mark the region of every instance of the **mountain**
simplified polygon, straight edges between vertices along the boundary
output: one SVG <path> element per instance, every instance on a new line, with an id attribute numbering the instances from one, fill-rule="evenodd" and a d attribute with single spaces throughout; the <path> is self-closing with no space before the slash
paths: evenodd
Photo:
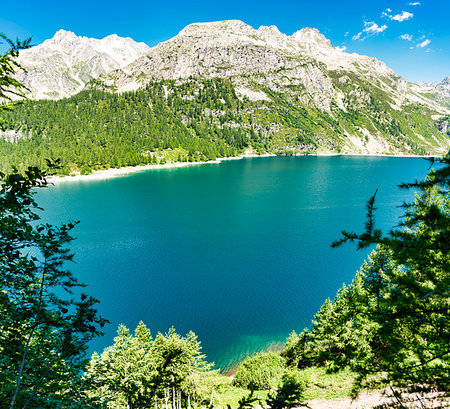
<path id="1" fill-rule="evenodd" d="M 345 96 L 335 90 L 333 76 L 340 76 L 341 84 L 352 80 L 344 74 L 350 73 L 357 76 L 359 80 L 367 81 L 382 90 L 391 94 L 394 106 L 398 106 L 409 100 L 429 105 L 430 101 L 409 89 L 407 82 L 379 60 L 356 54 L 349 54 L 334 46 L 315 28 L 304 28 L 289 36 L 282 33 L 274 26 L 255 29 L 241 21 L 232 20 L 207 23 L 198 23 L 187 26 L 175 37 L 152 48 L 149 52 L 121 70 L 106 77 L 107 83 L 116 87 L 118 91 L 137 89 L 141 87 L 151 78 L 173 79 L 195 77 L 232 77 L 235 83 L 243 87 L 242 93 L 252 93 L 250 83 L 255 82 L 273 89 L 281 89 L 288 79 L 291 84 L 303 86 L 308 96 L 317 107 L 328 110 L 332 100 L 340 105 Z"/>
<path id="2" fill-rule="evenodd" d="M 449 142 L 437 133 L 430 139 L 429 125 L 436 132 L 433 122 L 438 116 L 450 114 L 444 100 L 431 99 L 417 84 L 410 84 L 379 60 L 370 57 L 347 53 L 333 46 L 316 28 L 304 28 L 289 36 L 282 33 L 274 26 L 255 29 L 241 21 L 233 20 L 207 23 L 198 23 L 187 26 L 175 37 L 152 48 L 148 53 L 122 69 L 101 77 L 103 84 L 112 90 L 122 92 L 140 89 L 154 79 L 188 81 L 192 79 L 229 78 L 238 96 L 267 106 L 255 110 L 254 117 L 262 119 L 254 126 L 265 134 L 275 133 L 279 140 L 275 144 L 287 146 L 287 139 L 295 139 L 299 131 L 283 118 L 269 118 L 265 111 L 273 103 L 280 109 L 280 104 L 291 104 L 291 115 L 298 115 L 294 111 L 299 108 L 315 111 L 308 113 L 309 118 L 327 116 L 339 123 L 331 139 L 322 129 L 335 126 L 318 121 L 310 127 L 319 141 L 319 150 L 346 152 L 377 153 L 412 153 L 417 146 L 428 152 L 446 151 Z M 413 118 L 417 113 L 416 107 L 420 107 L 421 112 L 431 120 L 426 126 L 420 118 Z M 401 121 L 408 130 L 397 130 Z M 423 123 L 412 124 L 416 120 Z"/>
<path id="3" fill-rule="evenodd" d="M 0 144 L 0 168 L 19 162 L 23 165 L 42 162 L 45 157 L 61 158 L 66 172 L 101 168 L 185 160 L 196 161 L 240 154 L 244 152 L 286 154 L 325 153 L 406 154 L 445 154 L 449 148 L 448 122 L 450 117 L 450 100 L 437 85 L 409 83 L 380 61 L 370 57 L 347 53 L 331 44 L 316 28 L 304 28 L 289 36 L 282 33 L 274 26 L 255 29 L 240 20 L 190 24 L 175 37 L 152 48 L 113 35 L 97 41 L 61 31 L 52 39 L 21 54 L 21 62 L 28 70 L 23 79 L 32 89 L 36 98 L 45 97 L 55 100 L 27 102 L 4 116 L 6 132 Z"/>
<path id="4" fill-rule="evenodd" d="M 431 85 L 433 86 L 445 96 L 449 98 L 450 98 L 450 76 L 447 76 L 445 79 L 439 82 L 432 83 Z"/>
<path id="5" fill-rule="evenodd" d="M 282 33 L 274 26 L 269 27 L 263 26 L 256 30 L 243 22 L 234 20 L 208 23 L 198 23 L 187 26 L 175 37 L 152 48 L 150 52 L 122 70 L 122 75 L 116 74 L 112 76 L 120 89 L 138 88 L 150 77 L 167 79 L 186 78 L 191 76 L 216 77 L 230 77 L 238 75 L 253 75 L 263 74 L 270 75 L 269 82 L 283 76 L 309 81 L 309 86 L 322 88 L 328 85 L 323 77 L 323 69 L 362 72 L 358 65 L 362 65 L 368 77 L 375 78 L 382 76 L 396 78 L 396 87 L 401 91 L 406 90 L 406 82 L 378 60 L 353 54 L 347 54 L 331 46 L 330 42 L 317 29 L 311 28 L 304 28 L 289 36 Z"/>
<path id="6" fill-rule="evenodd" d="M 53 38 L 45 41 L 41 44 L 20 52 L 18 62 L 27 70 L 19 72 L 17 77 L 30 91 L 30 97 L 37 99 L 51 98 L 56 99 L 73 95 L 82 90 L 89 81 L 113 70 L 122 68 L 135 60 L 140 56 L 149 51 L 149 47 L 143 43 L 137 43 L 130 38 L 122 38 L 114 34 L 100 40 L 86 37 L 80 37 L 69 31 L 59 30 Z"/>

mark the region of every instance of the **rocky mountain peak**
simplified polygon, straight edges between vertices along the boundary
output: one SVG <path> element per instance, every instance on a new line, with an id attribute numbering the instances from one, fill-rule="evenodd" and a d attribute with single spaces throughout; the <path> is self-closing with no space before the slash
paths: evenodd
<path id="1" fill-rule="evenodd" d="M 294 33 L 291 38 L 296 41 L 303 45 L 305 44 L 312 45 L 319 47 L 331 47 L 330 40 L 325 37 L 317 28 L 306 27 Z"/>
<path id="2" fill-rule="evenodd" d="M 72 95 L 84 88 L 90 80 L 113 70 L 122 68 L 147 52 L 150 48 L 143 43 L 137 43 L 130 38 L 123 38 L 113 34 L 101 40 L 97 39 L 79 36 L 70 31 L 58 30 L 53 37 L 34 47 L 20 51 L 19 62 L 27 71 L 17 73 L 17 77 L 30 91 L 30 97 L 37 99 L 47 98 L 56 99 Z"/>
<path id="3" fill-rule="evenodd" d="M 204 22 L 194 23 L 187 26 L 179 32 L 178 36 L 191 35 L 196 34 L 220 32 L 224 33 L 237 34 L 245 34 L 252 30 L 252 27 L 239 20 L 223 20 L 225 21 Z"/>
<path id="4" fill-rule="evenodd" d="M 289 38 L 285 34 L 280 32 L 276 25 L 272 25 L 270 26 L 262 26 L 257 29 L 257 34 L 269 44 L 276 47 L 285 46 Z"/>
<path id="5" fill-rule="evenodd" d="M 51 39 L 46 40 L 41 44 L 32 48 L 50 48 L 69 47 L 75 43 L 79 42 L 83 38 L 77 36 L 73 32 L 60 29 L 55 34 Z M 22 53 L 26 53 L 24 50 Z"/>
<path id="6" fill-rule="evenodd" d="M 72 31 L 68 31 L 63 29 L 59 29 L 55 34 L 52 39 L 46 41 L 56 40 L 54 41 L 60 41 L 68 39 L 76 39 L 79 37 Z"/>

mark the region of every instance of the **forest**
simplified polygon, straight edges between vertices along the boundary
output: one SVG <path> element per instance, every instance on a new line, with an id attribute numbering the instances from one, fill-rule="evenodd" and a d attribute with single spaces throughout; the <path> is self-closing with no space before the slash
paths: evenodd
<path id="1" fill-rule="evenodd" d="M 354 241 L 358 249 L 370 247 L 373 251 L 349 285 L 344 285 L 332 300 L 326 300 L 309 327 L 298 333 L 292 332 L 280 352 L 261 352 L 238 365 L 234 378 L 226 377 L 208 363 L 201 351 L 201 345 L 193 331 L 182 337 L 172 328 L 165 334 L 153 334 L 143 322 L 132 333 L 124 326 L 120 326 L 113 345 L 89 358 L 86 354 L 90 340 L 101 335 L 108 318 L 99 316 L 96 308 L 97 300 L 83 292 L 83 286 L 66 266 L 75 257 L 70 248 L 76 223 L 71 222 L 58 226 L 40 222 L 39 207 L 34 198 L 36 190 L 47 185 L 47 177 L 59 171 L 59 161 L 48 161 L 46 166 L 28 166 L 24 169 L 0 174 L 0 386 L 0 408 L 123 408 L 130 409 L 159 408 L 172 409 L 208 407 L 249 408 L 259 404 L 275 409 L 304 406 L 311 390 L 326 390 L 328 381 L 334 374 L 351 380 L 350 394 L 357 395 L 361 390 L 384 388 L 393 395 L 392 406 L 404 408 L 412 401 L 419 406 L 448 407 L 450 378 L 450 296 L 449 253 L 450 233 L 450 154 L 436 161 L 426 180 L 403 183 L 400 187 L 417 191 L 414 201 L 403 205 L 404 213 L 399 225 L 383 235 L 375 223 L 376 194 L 367 202 L 367 216 L 362 233 L 344 231 L 333 247 Z M 10 42 L 11 50 L 0 57 L 0 96 L 8 98 L 8 86 L 20 93 L 22 87 L 11 78 L 16 52 L 27 44 Z M 160 122 L 155 118 L 153 125 L 167 126 L 169 136 L 171 123 L 177 126 L 179 118 L 169 116 Z M 158 97 L 151 100 L 143 98 L 142 104 L 157 104 Z M 15 107 L 7 102 L 0 107 L 1 112 Z M 232 143 L 221 133 L 219 139 Z M 241 144 L 237 133 L 233 143 Z M 318 372 L 324 376 L 318 381 Z"/>
<path id="2" fill-rule="evenodd" d="M 439 130 L 440 124 L 431 119 L 433 112 L 424 106 L 406 104 L 400 111 L 393 108 L 389 96 L 375 87 L 352 78 L 352 85 L 343 84 L 338 73 L 329 72 L 337 90 L 346 94 L 345 110 L 333 103 L 328 111 L 312 107 L 302 102 L 308 96 L 302 87 L 287 86 L 278 90 L 271 89 L 255 82 L 250 85 L 257 91 L 267 96 L 266 100 L 250 100 L 247 96 L 238 95 L 230 78 L 191 78 L 184 80 L 150 80 L 144 88 L 119 94 L 98 80 L 92 80 L 86 89 L 71 97 L 59 100 L 22 101 L 14 109 L 3 112 L 0 142 L 0 171 L 9 172 L 13 166 L 23 171 L 29 166 L 45 166 L 47 160 L 60 160 L 59 175 L 88 174 L 95 170 L 159 163 L 207 161 L 222 157 L 238 156 L 245 151 L 283 155 L 312 154 L 318 151 L 336 153 L 348 150 L 349 133 L 367 144 L 368 138 L 363 129 L 389 142 L 392 152 L 424 155 L 439 149 L 446 144 L 445 137 Z M 367 96 L 361 100 L 354 99 L 355 90 Z"/>

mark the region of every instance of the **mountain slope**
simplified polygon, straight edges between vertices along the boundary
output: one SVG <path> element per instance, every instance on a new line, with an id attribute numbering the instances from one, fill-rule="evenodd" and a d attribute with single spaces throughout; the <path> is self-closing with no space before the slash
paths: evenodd
<path id="1" fill-rule="evenodd" d="M 79 37 L 70 31 L 59 30 L 54 37 L 33 48 L 21 51 L 18 61 L 28 72 L 18 72 L 17 78 L 30 90 L 30 97 L 34 99 L 42 99 L 46 98 L 55 99 L 71 96 L 82 90 L 92 78 L 97 78 L 101 75 L 123 67 L 127 65 L 148 51 L 149 47 L 143 43 L 137 43 L 129 38 L 122 38 L 115 35 L 111 35 L 100 40 L 91 38 Z"/>
<path id="2" fill-rule="evenodd" d="M 119 91 L 137 89 L 143 85 L 151 78 L 173 79 L 195 77 L 223 77 L 250 76 L 258 82 L 275 89 L 287 81 L 296 84 L 301 84 L 312 98 L 317 107 L 328 110 L 332 99 L 339 101 L 343 97 L 332 90 L 332 80 L 328 74 L 328 71 L 349 72 L 391 94 L 395 99 L 394 104 L 401 104 L 410 99 L 430 105 L 430 101 L 408 92 L 408 86 L 405 80 L 397 75 L 383 63 L 374 58 L 346 53 L 339 49 L 332 47 L 329 41 L 315 28 L 304 28 L 289 36 L 282 33 L 274 26 L 255 29 L 241 21 L 233 20 L 207 23 L 198 23 L 187 26 L 176 37 L 160 44 L 122 70 L 109 76 L 107 83 L 116 87 Z"/>

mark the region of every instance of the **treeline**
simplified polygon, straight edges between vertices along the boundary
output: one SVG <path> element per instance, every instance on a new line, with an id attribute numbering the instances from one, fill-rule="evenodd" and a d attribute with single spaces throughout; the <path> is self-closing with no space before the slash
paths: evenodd
<path id="1" fill-rule="evenodd" d="M 43 167 L 46 159 L 60 159 L 62 166 L 59 173 L 66 174 L 80 170 L 83 165 L 86 173 L 91 169 L 140 165 L 159 162 L 159 158 L 154 152 L 181 148 L 184 153 L 183 157 L 176 159 L 191 161 L 208 160 L 239 154 L 257 135 L 251 127 L 228 126 L 228 122 L 241 120 L 238 114 L 241 104 L 228 80 L 214 79 L 199 84 L 195 82 L 177 85 L 173 82 L 152 82 L 143 90 L 118 94 L 93 89 L 84 91 L 70 98 L 56 101 L 46 100 L 25 102 L 12 111 L 2 113 L 3 128 L 16 131 L 19 136 L 14 143 L 0 139 L 1 170 L 7 170 L 14 166 L 25 170 L 29 165 Z"/>
<path id="2" fill-rule="evenodd" d="M 315 152 L 318 148 L 339 153 L 348 143 L 348 134 L 358 137 L 366 144 L 370 138 L 360 130 L 365 128 L 372 134 L 384 138 L 389 145 L 400 151 L 424 155 L 429 150 L 445 144 L 445 137 L 438 132 L 436 124 L 430 119 L 432 113 L 423 107 L 405 106 L 401 112 L 391 107 L 388 96 L 374 87 L 364 88 L 367 98 L 359 100 L 352 92 L 365 84 L 343 85 L 337 81 L 343 92 L 347 94 L 345 109 L 331 101 L 330 111 L 317 109 L 305 103 L 305 90 L 290 86 L 280 87 L 276 90 L 256 84 L 251 85 L 268 96 L 267 100 L 251 101 L 245 97 L 238 97 L 230 79 L 199 79 L 191 78 L 183 81 L 168 80 L 152 81 L 143 89 L 118 94 L 99 89 L 100 85 L 95 80 L 88 89 L 70 98 L 59 100 L 26 101 L 16 106 L 14 110 L 2 112 L 2 125 L 5 132 L 0 139 L 0 170 L 8 171 L 14 166 L 21 170 L 31 166 L 44 167 L 47 159 L 59 159 L 62 166 L 58 171 L 62 175 L 79 172 L 86 173 L 99 169 L 176 161 L 200 161 L 236 155 L 251 147 L 253 151 L 260 153 L 290 154 Z M 417 137 L 416 132 L 428 138 Z"/>

